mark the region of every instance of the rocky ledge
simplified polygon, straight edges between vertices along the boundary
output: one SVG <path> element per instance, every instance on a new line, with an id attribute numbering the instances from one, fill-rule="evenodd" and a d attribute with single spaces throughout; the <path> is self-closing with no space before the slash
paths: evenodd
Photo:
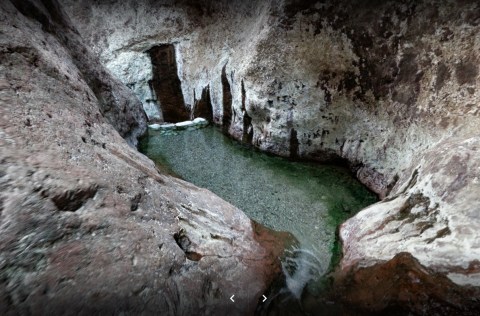
<path id="1" fill-rule="evenodd" d="M 146 117 L 138 100 L 129 89 L 111 76 L 85 44 L 59 5 L 54 1 L 0 1 L 0 239 L 0 315 L 89 314 L 183 314 L 223 314 L 242 315 L 253 313 L 259 298 L 280 270 L 278 256 L 282 250 L 283 235 L 276 234 L 254 223 L 239 210 L 208 191 L 160 173 L 152 162 L 133 148 L 138 136 L 146 130 Z M 234 294 L 235 305 L 228 299 Z"/>
<path id="2" fill-rule="evenodd" d="M 200 129 L 205 127 L 209 125 L 209 123 L 207 120 L 198 117 L 191 121 L 187 121 L 175 123 L 169 123 L 157 124 L 159 123 L 152 124 L 148 126 L 150 129 L 165 132 L 179 130 L 191 130 Z"/>

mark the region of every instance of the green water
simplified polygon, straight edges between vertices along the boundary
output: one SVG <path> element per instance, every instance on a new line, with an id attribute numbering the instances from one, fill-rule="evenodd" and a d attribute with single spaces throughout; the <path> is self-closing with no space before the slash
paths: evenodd
<path id="1" fill-rule="evenodd" d="M 140 151 L 171 172 L 196 185 L 210 190 L 244 211 L 249 217 L 266 226 L 279 231 L 289 231 L 300 241 L 298 248 L 305 249 L 310 261 L 316 267 L 314 273 L 319 278 L 327 271 L 335 249 L 335 230 L 340 223 L 364 207 L 375 202 L 377 198 L 341 167 L 300 162 L 293 162 L 283 158 L 271 156 L 245 147 L 225 136 L 217 128 L 209 127 L 199 130 L 176 132 L 165 135 L 158 131 L 153 131 L 140 143 Z"/>

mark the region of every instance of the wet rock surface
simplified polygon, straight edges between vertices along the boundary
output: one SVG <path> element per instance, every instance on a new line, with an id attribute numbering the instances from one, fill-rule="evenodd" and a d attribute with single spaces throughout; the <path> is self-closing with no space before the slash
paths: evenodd
<path id="1" fill-rule="evenodd" d="M 146 129 L 146 118 L 139 102 L 131 91 L 111 76 L 89 50 L 55 1 L 0 1 L 0 104 L 0 314 L 82 314 L 170 314 L 251 314 L 255 309 L 258 299 L 280 269 L 277 257 L 282 251 L 282 240 L 288 237 L 261 228 L 239 210 L 208 191 L 160 173 L 151 161 L 141 154 L 132 146 Z M 236 305 L 228 299 L 233 293 L 236 298 Z"/>

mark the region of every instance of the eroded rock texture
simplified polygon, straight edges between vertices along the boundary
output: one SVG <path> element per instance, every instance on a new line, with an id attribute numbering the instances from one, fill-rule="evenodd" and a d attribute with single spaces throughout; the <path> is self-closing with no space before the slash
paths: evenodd
<path id="1" fill-rule="evenodd" d="M 69 2 L 68 10 L 80 29 L 107 66 L 127 83 L 124 73 L 133 73 L 136 60 L 143 58 L 146 50 L 159 43 L 175 43 L 179 75 L 187 108 L 194 104 L 205 87 L 209 87 L 214 120 L 234 137 L 267 151 L 281 155 L 325 161 L 340 158 L 347 159 L 358 178 L 385 200 L 361 212 L 341 227 L 340 236 L 344 244 L 343 270 L 380 264 L 391 259 L 400 252 L 409 252 L 423 265 L 445 275 L 457 285 L 480 285 L 479 211 L 479 121 L 480 7 L 478 1 L 442 1 L 438 0 L 404 1 L 180 1 L 171 6 L 169 1 L 129 1 L 116 4 L 85 1 Z"/>
<path id="2" fill-rule="evenodd" d="M 153 163 L 125 141 L 135 144 L 137 137 L 146 130 L 146 118 L 139 101 L 130 90 L 111 76 L 83 43 L 79 35 L 56 1 L 0 1 L 0 10 L 0 315 L 123 314 L 129 315 L 150 314 L 161 315 L 228 314 L 244 315 L 253 313 L 259 298 L 279 269 L 277 257 L 282 247 L 277 238 L 269 231 L 253 224 L 242 212 L 208 191 L 159 173 Z M 234 293 L 237 305 L 228 301 Z"/>
<path id="3" fill-rule="evenodd" d="M 343 300 L 349 306 L 361 307 L 356 313 L 364 312 L 368 314 L 395 315 L 407 315 L 411 314 L 422 315 L 478 315 L 478 299 L 480 292 L 479 288 L 466 288 L 454 283 L 443 274 L 434 271 L 423 266 L 408 253 L 400 253 L 386 263 L 380 263 L 367 267 L 361 267 L 340 277 L 341 282 L 336 287 L 337 295 L 343 296 Z"/>

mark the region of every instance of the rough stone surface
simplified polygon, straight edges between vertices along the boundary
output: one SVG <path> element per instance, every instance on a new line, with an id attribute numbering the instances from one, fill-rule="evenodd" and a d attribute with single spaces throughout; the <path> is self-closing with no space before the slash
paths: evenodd
<path id="1" fill-rule="evenodd" d="M 150 57 L 146 54 L 139 55 L 134 53 L 125 53 L 118 57 L 115 63 L 109 64 L 106 65 L 115 76 L 129 87 L 135 94 L 142 103 L 144 109 L 149 121 L 152 122 L 163 122 L 163 116 L 160 110 L 159 102 L 152 84 L 153 77 L 152 68 L 152 63 Z M 133 54 L 133 58 L 129 56 Z"/>
<path id="2" fill-rule="evenodd" d="M 336 285 L 337 293 L 349 306 L 357 306 L 361 308 L 357 313 L 362 311 L 369 315 L 373 314 L 386 315 L 435 315 L 477 315 L 480 310 L 480 289 L 472 287 L 463 287 L 454 283 L 444 275 L 433 271 L 423 266 L 408 253 L 400 253 L 386 263 L 382 263 L 352 271 L 339 277 L 343 281 Z"/>
<path id="3" fill-rule="evenodd" d="M 17 10 L 26 17 L 33 19 L 39 23 L 42 30 L 54 36 L 65 48 L 67 54 L 71 55 L 71 60 L 79 71 L 77 78 L 73 78 L 66 74 L 63 79 L 69 81 L 81 78 L 86 82 L 97 100 L 101 114 L 111 123 L 115 126 L 120 135 L 127 139 L 132 145 L 136 145 L 137 137 L 143 134 L 146 129 L 146 116 L 139 104 L 138 99 L 122 84 L 113 78 L 96 57 L 84 44 L 78 32 L 71 24 L 70 20 L 56 1 L 45 1 L 36 3 L 28 1 L 11 1 Z M 90 95 L 85 95 L 84 99 L 91 99 Z M 33 56 L 31 62 L 35 62 L 37 57 Z M 40 43 L 46 47 L 47 44 Z"/>
<path id="4" fill-rule="evenodd" d="M 258 299 L 279 269 L 278 256 L 282 246 L 271 232 L 252 223 L 241 211 L 209 192 L 182 181 L 159 173 L 152 162 L 127 143 L 124 138 L 133 144 L 146 127 L 146 119 L 139 102 L 127 88 L 112 78 L 88 50 L 71 24 L 53 0 L 0 2 L 0 307 L 0 314 L 53 314 L 121 314 L 128 315 L 151 314 L 177 315 L 198 314 L 226 314 L 243 315 L 253 313 Z M 237 304 L 232 304 L 228 299 L 233 293 Z"/>
<path id="5" fill-rule="evenodd" d="M 480 202 L 477 197 L 480 191 L 479 181 L 480 173 L 480 158 L 478 151 L 480 140 L 474 133 L 470 138 L 452 138 L 425 152 L 419 165 L 412 170 L 409 182 L 398 188 L 386 199 L 364 210 L 355 217 L 342 225 L 341 236 L 345 244 L 345 256 L 343 262 L 344 267 L 360 261 L 364 265 L 372 260 L 369 249 L 377 249 L 373 258 L 386 260 L 391 258 L 391 254 L 396 251 L 404 251 L 412 253 L 424 264 L 448 275 L 456 283 L 463 284 L 480 285 L 479 245 L 476 231 L 480 224 L 477 219 L 477 211 L 480 207 Z"/>

